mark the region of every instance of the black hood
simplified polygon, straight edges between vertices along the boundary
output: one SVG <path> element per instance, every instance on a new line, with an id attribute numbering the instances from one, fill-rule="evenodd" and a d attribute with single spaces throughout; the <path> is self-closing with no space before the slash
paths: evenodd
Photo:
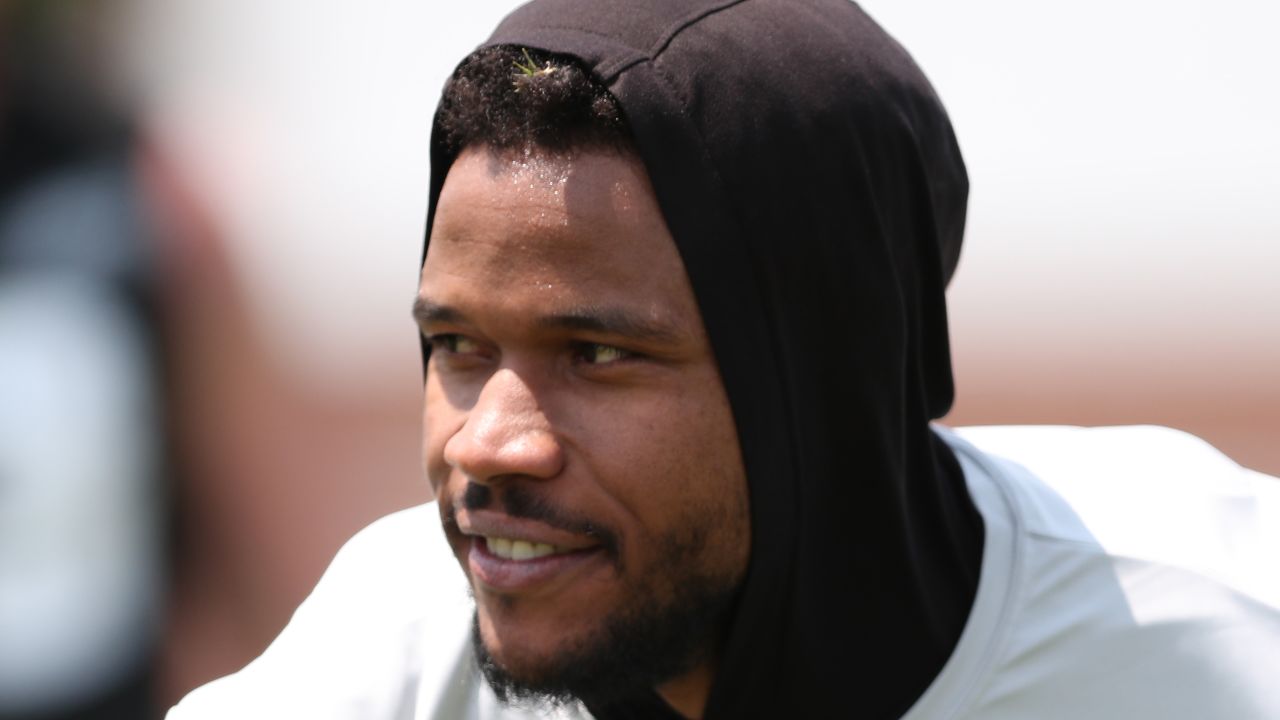
<path id="1" fill-rule="evenodd" d="M 623 109 L 690 278 L 733 409 L 749 483 L 752 529 L 750 567 L 707 709 L 707 718 L 839 716 L 874 720 L 900 717 L 940 671 L 958 639 L 976 590 L 983 532 L 955 459 L 928 425 L 949 410 L 953 396 L 944 290 L 957 261 L 965 217 L 968 178 L 949 122 L 936 94 L 907 53 L 856 6 L 844 0 L 536 0 L 509 15 L 485 44 L 511 44 L 579 57 L 605 81 Z M 430 218 L 453 158 L 437 126 L 433 134 Z M 640 706 L 591 709 L 601 717 L 644 715 Z"/>

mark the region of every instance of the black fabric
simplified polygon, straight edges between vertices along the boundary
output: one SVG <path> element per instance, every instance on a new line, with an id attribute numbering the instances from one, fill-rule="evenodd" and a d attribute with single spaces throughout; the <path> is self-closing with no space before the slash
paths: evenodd
<path id="1" fill-rule="evenodd" d="M 982 523 L 968 496 L 955 458 L 928 426 L 949 409 L 953 396 L 944 290 L 957 261 L 965 217 L 967 177 L 949 122 L 933 90 L 905 51 L 855 5 L 842 0 L 538 0 L 511 13 L 488 41 L 577 55 L 605 80 L 623 108 L 694 288 L 733 409 L 749 481 L 753 541 L 750 568 L 707 708 L 707 718 L 816 717 L 898 718 L 941 670 L 960 635 L 976 590 L 982 543 Z M 431 214 L 452 159 L 435 134 L 432 155 Z M 630 708 L 592 708 L 600 717 L 643 717 L 649 696 Z"/>

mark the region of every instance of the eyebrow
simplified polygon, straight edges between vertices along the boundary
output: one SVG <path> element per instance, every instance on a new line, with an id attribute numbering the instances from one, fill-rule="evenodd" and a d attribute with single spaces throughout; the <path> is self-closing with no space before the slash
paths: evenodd
<path id="1" fill-rule="evenodd" d="M 642 317 L 618 307 L 583 306 L 571 308 L 565 311 L 536 318 L 537 325 L 545 329 L 583 331 L 626 338 L 658 344 L 676 344 L 688 338 L 677 327 Z M 461 324 L 467 322 L 466 316 L 454 307 L 436 303 L 419 296 L 413 303 L 412 312 L 414 318 L 422 326 L 435 323 L 448 324 Z"/>
<path id="2" fill-rule="evenodd" d="M 459 323 L 465 320 L 461 312 L 449 306 L 438 304 L 420 296 L 415 298 L 412 307 L 412 316 L 418 324 L 424 326 L 431 323 Z"/>
<path id="3" fill-rule="evenodd" d="M 539 318 L 539 324 L 550 329 L 557 329 L 583 331 L 629 338 L 637 340 L 661 344 L 674 344 L 684 339 L 684 335 L 673 326 L 646 318 L 640 317 L 621 308 L 613 307 L 582 307 Z"/>

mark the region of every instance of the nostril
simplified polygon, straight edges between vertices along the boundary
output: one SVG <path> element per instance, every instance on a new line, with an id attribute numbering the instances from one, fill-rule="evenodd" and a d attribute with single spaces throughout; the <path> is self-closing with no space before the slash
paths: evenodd
<path id="1" fill-rule="evenodd" d="M 462 499 L 463 507 L 469 510 L 477 510 L 486 508 L 492 503 L 492 491 L 489 486 L 473 482 L 468 482 Z"/>

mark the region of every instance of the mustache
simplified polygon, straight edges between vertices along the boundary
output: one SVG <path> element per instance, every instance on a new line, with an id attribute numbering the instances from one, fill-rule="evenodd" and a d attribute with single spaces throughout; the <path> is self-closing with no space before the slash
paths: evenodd
<path id="1" fill-rule="evenodd" d="M 534 520 L 554 528 L 576 534 L 589 536 L 598 541 L 609 554 L 617 557 L 618 541 L 615 533 L 586 518 L 566 510 L 555 504 L 521 484 L 509 483 L 496 492 L 492 486 L 469 481 L 460 497 L 455 498 L 448 509 L 445 522 L 456 528 L 456 514 L 459 507 L 468 510 L 496 509 L 514 518 Z"/>

